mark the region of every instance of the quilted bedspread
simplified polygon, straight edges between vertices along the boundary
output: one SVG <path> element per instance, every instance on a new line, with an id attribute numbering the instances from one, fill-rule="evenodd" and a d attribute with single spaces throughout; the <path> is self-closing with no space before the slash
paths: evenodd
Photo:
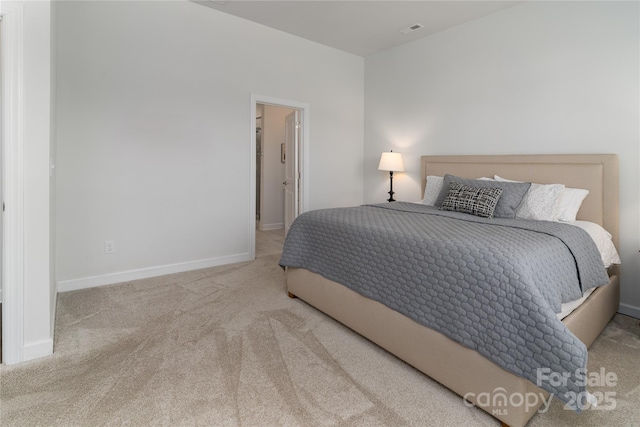
<path id="1" fill-rule="evenodd" d="M 556 316 L 562 303 L 580 298 L 584 290 L 608 283 L 608 277 L 595 245 L 587 233 L 577 227 L 555 222 L 480 218 L 456 212 L 446 212 L 420 204 L 397 202 L 346 208 L 318 210 L 302 214 L 294 222 L 287 237 L 280 262 L 282 266 L 303 268 L 346 286 L 362 295 L 377 301 L 481 354 L 508 371 L 536 383 L 538 368 L 550 368 L 552 372 L 569 374 L 567 381 L 555 386 L 543 381 L 539 386 L 566 402 L 586 389 L 578 373 L 586 370 L 587 348 Z"/>

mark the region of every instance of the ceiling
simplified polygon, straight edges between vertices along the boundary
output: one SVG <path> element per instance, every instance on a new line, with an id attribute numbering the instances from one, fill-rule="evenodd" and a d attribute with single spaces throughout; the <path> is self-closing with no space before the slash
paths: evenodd
<path id="1" fill-rule="evenodd" d="M 402 1 L 394 0 L 378 1 L 356 0 L 299 0 L 293 1 L 253 0 L 192 0 L 199 4 L 331 47 L 363 57 L 412 41 L 517 4 L 521 1 L 484 1 L 478 0 L 466 1 L 450 0 L 440 1 L 424 0 Z M 417 23 L 425 26 L 406 35 L 401 34 L 399 30 Z"/>

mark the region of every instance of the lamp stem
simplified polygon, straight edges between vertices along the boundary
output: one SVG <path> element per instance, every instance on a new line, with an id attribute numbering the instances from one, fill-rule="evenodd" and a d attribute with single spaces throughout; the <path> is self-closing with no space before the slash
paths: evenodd
<path id="1" fill-rule="evenodd" d="M 390 171 L 390 191 L 387 193 L 391 196 L 390 197 L 388 200 L 388 202 L 394 202 L 395 200 L 393 197 L 394 192 L 393 191 L 393 171 Z"/>

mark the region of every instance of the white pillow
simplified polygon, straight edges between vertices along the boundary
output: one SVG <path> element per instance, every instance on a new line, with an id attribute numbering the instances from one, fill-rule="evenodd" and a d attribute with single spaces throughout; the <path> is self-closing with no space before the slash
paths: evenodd
<path id="1" fill-rule="evenodd" d="M 620 260 L 619 255 L 613 243 L 611 234 L 599 225 L 595 223 L 586 221 L 575 221 L 570 223 L 570 224 L 581 228 L 587 232 L 594 241 L 601 255 L 601 257 L 605 267 L 608 267 L 614 264 L 620 264 Z"/>
<path id="2" fill-rule="evenodd" d="M 582 203 L 589 193 L 589 191 L 585 189 L 565 188 L 560 197 L 557 206 L 556 205 L 558 221 L 568 222 L 572 222 L 576 220 L 576 216 L 580 208 Z"/>
<path id="3" fill-rule="evenodd" d="M 516 218 L 523 219 L 538 220 L 555 221 L 558 219 L 557 212 L 557 205 L 562 192 L 566 187 L 562 184 L 541 184 L 533 183 L 523 198 L 522 201 L 515 211 Z M 520 182 L 506 179 L 495 174 L 496 181 L 511 182 Z"/>
<path id="4" fill-rule="evenodd" d="M 424 198 L 422 201 L 422 204 L 433 206 L 439 195 L 441 191 L 443 184 L 444 177 L 440 176 L 427 176 Z"/>

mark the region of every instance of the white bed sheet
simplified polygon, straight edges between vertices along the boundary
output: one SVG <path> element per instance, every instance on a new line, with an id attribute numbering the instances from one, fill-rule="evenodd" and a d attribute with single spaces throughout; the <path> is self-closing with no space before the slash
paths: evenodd
<path id="1" fill-rule="evenodd" d="M 605 267 L 607 268 L 614 264 L 620 264 L 620 260 L 619 255 L 613 243 L 611 234 L 598 224 L 591 222 L 578 220 L 570 223 L 569 224 L 583 229 L 592 237 L 601 255 Z"/>
<path id="2" fill-rule="evenodd" d="M 561 312 L 557 314 L 558 319 L 561 320 L 566 317 L 570 314 L 582 304 L 591 294 L 596 288 L 591 288 L 584 293 L 582 298 L 577 300 L 562 304 L 561 308 Z"/>
<path id="3" fill-rule="evenodd" d="M 620 264 L 620 258 L 611 238 L 611 234 L 597 224 L 586 221 L 574 221 L 569 224 L 579 227 L 586 231 L 592 238 L 596 244 L 600 253 L 605 267 L 607 268 L 614 264 Z M 558 319 L 563 319 L 580 306 L 596 288 L 592 288 L 585 292 L 582 298 L 577 300 L 562 304 L 560 313 L 557 313 Z"/>

